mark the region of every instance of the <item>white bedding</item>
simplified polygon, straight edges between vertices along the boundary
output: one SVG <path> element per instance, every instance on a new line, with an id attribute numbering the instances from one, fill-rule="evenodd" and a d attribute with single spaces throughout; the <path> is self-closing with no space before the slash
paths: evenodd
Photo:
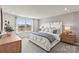
<path id="1" fill-rule="evenodd" d="M 51 51 L 49 50 L 56 45 L 56 44 L 60 42 L 60 38 L 58 34 L 48 33 L 50 34 L 54 36 L 55 36 L 56 40 L 54 40 L 51 44 L 48 40 L 48 39 L 37 35 L 31 34 L 30 38 L 30 42 L 31 41 L 39 46 L 47 51 Z"/>
<path id="2" fill-rule="evenodd" d="M 44 37 L 32 34 L 31 33 L 30 40 L 31 41 L 39 46 L 47 51 L 51 51 L 49 50 L 56 45 L 56 44 L 60 42 L 60 37 L 59 36 L 62 32 L 62 22 L 56 22 L 52 23 L 46 23 L 41 25 L 40 28 L 41 31 L 39 32 L 43 32 L 48 33 L 55 37 L 55 39 L 51 44 L 48 39 Z"/>

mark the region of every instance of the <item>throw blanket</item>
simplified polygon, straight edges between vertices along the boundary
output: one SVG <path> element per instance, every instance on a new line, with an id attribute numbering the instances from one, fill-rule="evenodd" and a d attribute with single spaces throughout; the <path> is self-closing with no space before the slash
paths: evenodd
<path id="1" fill-rule="evenodd" d="M 47 38 L 51 44 L 55 39 L 56 38 L 52 35 L 47 33 L 39 32 L 33 32 L 32 34 L 36 35 Z"/>

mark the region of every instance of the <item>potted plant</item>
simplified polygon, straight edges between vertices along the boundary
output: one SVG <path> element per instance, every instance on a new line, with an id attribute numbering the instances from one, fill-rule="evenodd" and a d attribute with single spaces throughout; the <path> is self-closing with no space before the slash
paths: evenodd
<path id="1" fill-rule="evenodd" d="M 14 30 L 13 29 L 13 28 L 8 25 L 5 27 L 5 29 L 7 36 L 10 36 Z"/>

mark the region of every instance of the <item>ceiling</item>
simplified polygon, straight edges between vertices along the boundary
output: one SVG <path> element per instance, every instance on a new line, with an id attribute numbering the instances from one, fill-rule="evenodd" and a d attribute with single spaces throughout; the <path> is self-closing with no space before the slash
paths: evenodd
<path id="1" fill-rule="evenodd" d="M 46 18 L 47 17 L 59 15 L 72 12 L 77 11 L 79 11 L 79 6 L 77 5 L 3 5 L 2 8 L 3 8 L 3 12 L 11 13 L 12 14 L 20 16 L 28 17 L 41 19 L 42 18 Z M 65 10 L 64 11 L 64 9 L 65 9 Z"/>

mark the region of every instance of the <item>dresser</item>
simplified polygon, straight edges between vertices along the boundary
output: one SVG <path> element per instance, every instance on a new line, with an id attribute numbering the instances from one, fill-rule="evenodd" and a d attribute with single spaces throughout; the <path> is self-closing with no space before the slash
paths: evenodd
<path id="1" fill-rule="evenodd" d="M 0 37 L 0 53 L 21 53 L 21 38 L 14 34 L 13 34 L 10 36 L 3 35 L 1 39 Z"/>
<path id="2" fill-rule="evenodd" d="M 72 44 L 74 44 L 76 39 L 75 33 L 74 35 L 71 31 L 71 33 L 65 32 L 64 32 L 60 35 L 61 37 L 61 41 L 64 42 Z"/>

